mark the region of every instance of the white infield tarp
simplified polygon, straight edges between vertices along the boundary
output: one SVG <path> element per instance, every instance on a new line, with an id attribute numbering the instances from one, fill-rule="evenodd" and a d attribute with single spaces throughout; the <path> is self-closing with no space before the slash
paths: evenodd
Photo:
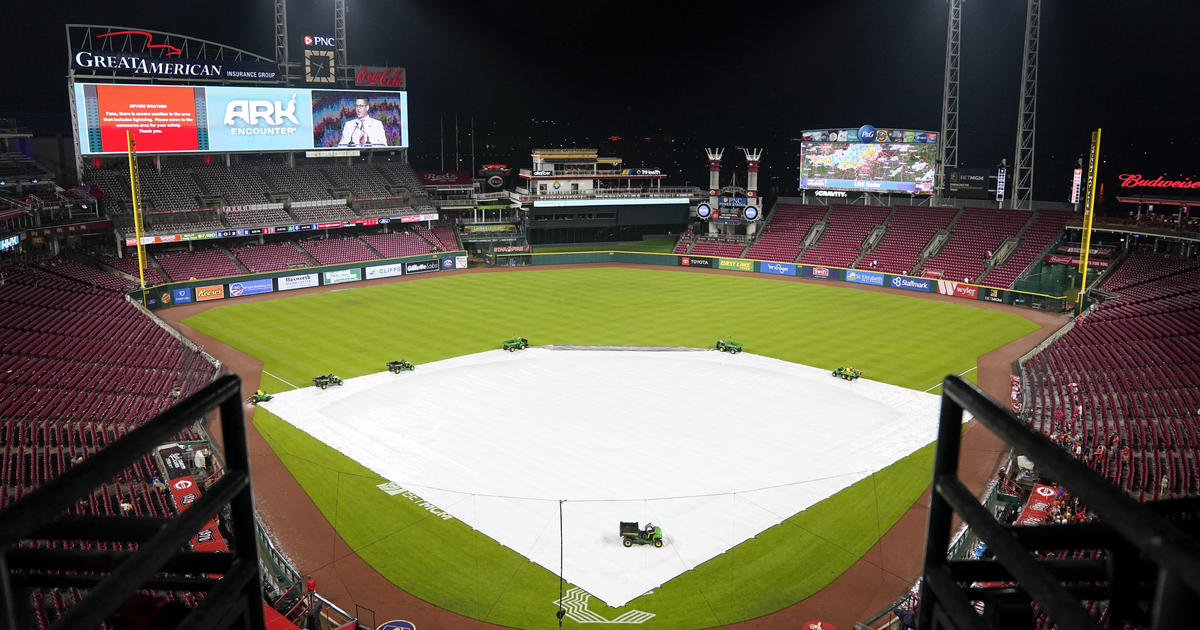
<path id="1" fill-rule="evenodd" d="M 284 392 L 262 406 L 310 435 L 556 574 L 560 565 L 559 502 L 563 501 L 563 578 L 616 608 L 894 462 L 935 439 L 939 397 L 864 379 L 852 382 L 831 377 L 829 371 L 746 353 L 565 350 L 534 348 L 512 354 L 498 350 L 419 365 L 414 372 L 382 373 L 346 380 L 345 385 L 322 390 L 312 387 Z M 622 547 L 618 533 L 619 521 L 652 522 L 664 528 L 664 547 Z"/>

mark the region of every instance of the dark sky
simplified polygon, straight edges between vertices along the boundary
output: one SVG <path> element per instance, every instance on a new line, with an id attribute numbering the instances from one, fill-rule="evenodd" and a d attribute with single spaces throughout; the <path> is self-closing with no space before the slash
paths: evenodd
<path id="1" fill-rule="evenodd" d="M 845 0 L 829 2 L 733 2 L 706 13 L 695 3 L 534 3 L 349 0 L 349 62 L 408 67 L 412 160 L 419 169 L 454 163 L 454 119 L 458 117 L 461 164 L 471 166 L 469 126 L 475 122 L 475 163 L 498 161 L 526 167 L 531 146 L 596 147 L 633 165 L 660 166 L 672 174 L 671 183 L 699 183 L 705 176 L 704 146 L 728 146 L 727 164 L 743 170 L 742 158 L 728 159 L 736 145 L 766 147 L 764 179 L 785 191 L 795 187 L 796 146 L 791 141 L 802 129 L 863 125 L 939 130 L 946 20 L 945 0 Z M 1197 176 L 1200 141 L 1185 131 L 1200 96 L 1195 24 L 1200 24 L 1200 0 L 1047 0 L 1043 2 L 1035 185 L 1038 198 L 1060 200 L 1065 196 L 1073 160 L 1087 151 L 1090 129 L 1104 127 L 1105 171 Z M 8 7 L 1 32 L 7 51 L 0 110 L 43 132 L 67 128 L 66 65 L 65 22 L 108 24 L 183 33 L 273 56 L 272 3 L 262 0 L 199 2 L 25 2 Z M 964 3 L 960 119 L 960 166 L 989 167 L 1014 154 L 1025 3 L 1021 0 L 969 0 Z M 291 0 L 288 9 L 294 59 L 303 34 L 333 34 L 332 0 Z M 439 120 L 444 126 L 444 144 L 439 144 Z"/>

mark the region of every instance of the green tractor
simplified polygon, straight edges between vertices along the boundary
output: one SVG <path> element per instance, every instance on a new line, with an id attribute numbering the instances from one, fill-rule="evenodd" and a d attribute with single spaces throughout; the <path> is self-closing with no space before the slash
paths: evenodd
<path id="1" fill-rule="evenodd" d="M 515 337 L 502 343 L 502 349 L 511 352 L 526 349 L 529 345 L 528 340 L 522 337 Z"/>
<path id="2" fill-rule="evenodd" d="M 832 376 L 852 381 L 856 380 L 862 376 L 862 371 L 851 367 L 839 367 L 832 372 Z"/>
<path id="3" fill-rule="evenodd" d="M 273 396 L 269 394 L 265 393 L 261 390 L 257 390 L 254 394 L 247 398 L 247 402 L 252 405 L 256 405 L 262 402 L 266 402 L 272 400 Z"/>
<path id="4" fill-rule="evenodd" d="M 631 547 L 635 544 L 643 545 L 650 544 L 657 548 L 663 547 L 663 533 L 661 528 L 648 522 L 645 528 L 639 528 L 638 522 L 620 522 L 620 534 L 623 546 L 627 547 Z"/>
<path id="5" fill-rule="evenodd" d="M 331 373 L 330 374 L 313 377 L 313 384 L 323 390 L 328 388 L 328 386 L 333 385 L 340 386 L 344 384 L 341 378 Z"/>
<path id="6" fill-rule="evenodd" d="M 388 371 L 398 375 L 401 371 L 411 371 L 415 369 L 415 365 L 409 361 L 401 359 L 396 361 L 390 361 L 386 364 Z"/>
<path id="7" fill-rule="evenodd" d="M 742 344 L 731 340 L 721 339 L 716 342 L 715 347 L 716 351 L 728 352 L 734 354 L 744 351 L 743 350 Z"/>

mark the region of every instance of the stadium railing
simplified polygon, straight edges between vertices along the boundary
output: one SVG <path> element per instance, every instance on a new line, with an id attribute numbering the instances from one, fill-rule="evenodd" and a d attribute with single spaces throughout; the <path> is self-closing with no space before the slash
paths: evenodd
<path id="1" fill-rule="evenodd" d="M 51 628 L 98 627 L 133 594 L 144 589 L 202 591 L 208 594 L 182 621 L 178 628 L 264 627 L 264 612 L 254 527 L 254 512 L 240 378 L 228 374 L 168 409 L 78 465 L 15 501 L 0 513 L 0 626 L 16 628 L 22 611 L 14 589 L 37 588 L 88 588 L 86 596 L 56 621 Z M 172 518 L 147 517 L 73 516 L 65 512 L 104 479 L 109 479 L 211 411 L 220 409 L 227 472 L 185 511 Z M 180 552 L 205 523 L 228 507 L 233 537 L 232 553 Z M 136 551 L 95 551 L 66 548 L 60 545 L 21 546 L 22 541 L 63 541 L 92 539 L 132 541 L 138 543 Z"/>
<path id="2" fill-rule="evenodd" d="M 1200 553 L 1195 516 L 1200 512 L 1200 502 L 1194 499 L 1155 506 L 1137 502 L 1017 418 L 960 376 L 948 376 L 944 382 L 925 543 L 925 556 L 918 612 L 918 628 L 1032 627 L 1033 602 L 1061 628 L 1100 628 L 1084 607 L 1083 601 L 1108 601 L 1108 627 L 1122 627 L 1123 623 L 1161 628 L 1187 627 L 1200 591 Z M 1101 518 L 1092 522 L 1037 526 L 1004 526 L 976 500 L 958 478 L 963 411 L 1041 467 L 1042 474 L 1068 488 Z M 996 559 L 960 561 L 948 559 L 945 552 L 953 517 L 959 516 L 984 542 Z M 1107 559 L 1077 560 L 1038 559 L 1032 552 L 1042 550 L 1106 550 Z M 1185 520 L 1171 521 L 1169 517 L 1180 514 Z M 974 602 L 984 602 L 982 615 Z"/>

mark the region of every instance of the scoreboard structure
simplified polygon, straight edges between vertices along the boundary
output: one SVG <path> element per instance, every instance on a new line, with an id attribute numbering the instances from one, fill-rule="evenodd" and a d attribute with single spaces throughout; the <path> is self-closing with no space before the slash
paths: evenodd
<path id="1" fill-rule="evenodd" d="M 719 186 L 720 171 L 724 148 L 710 148 L 706 150 L 709 167 L 709 180 L 708 201 L 697 204 L 693 209 L 693 215 L 701 221 L 706 223 L 710 235 L 731 235 L 751 237 L 755 234 L 758 222 L 763 216 L 760 194 L 758 190 L 757 181 L 762 149 L 742 148 L 747 164 L 747 186 L 744 188 L 732 185 L 723 188 Z M 739 232 L 744 227 L 744 234 Z"/>
<path id="2" fill-rule="evenodd" d="M 891 195 L 932 196 L 935 191 L 939 133 L 931 131 L 894 128 L 878 129 L 869 124 L 856 128 L 824 129 L 803 131 L 799 140 L 800 144 L 798 189 L 802 191 L 817 191 Z M 817 196 L 843 196 L 817 192 Z"/>

